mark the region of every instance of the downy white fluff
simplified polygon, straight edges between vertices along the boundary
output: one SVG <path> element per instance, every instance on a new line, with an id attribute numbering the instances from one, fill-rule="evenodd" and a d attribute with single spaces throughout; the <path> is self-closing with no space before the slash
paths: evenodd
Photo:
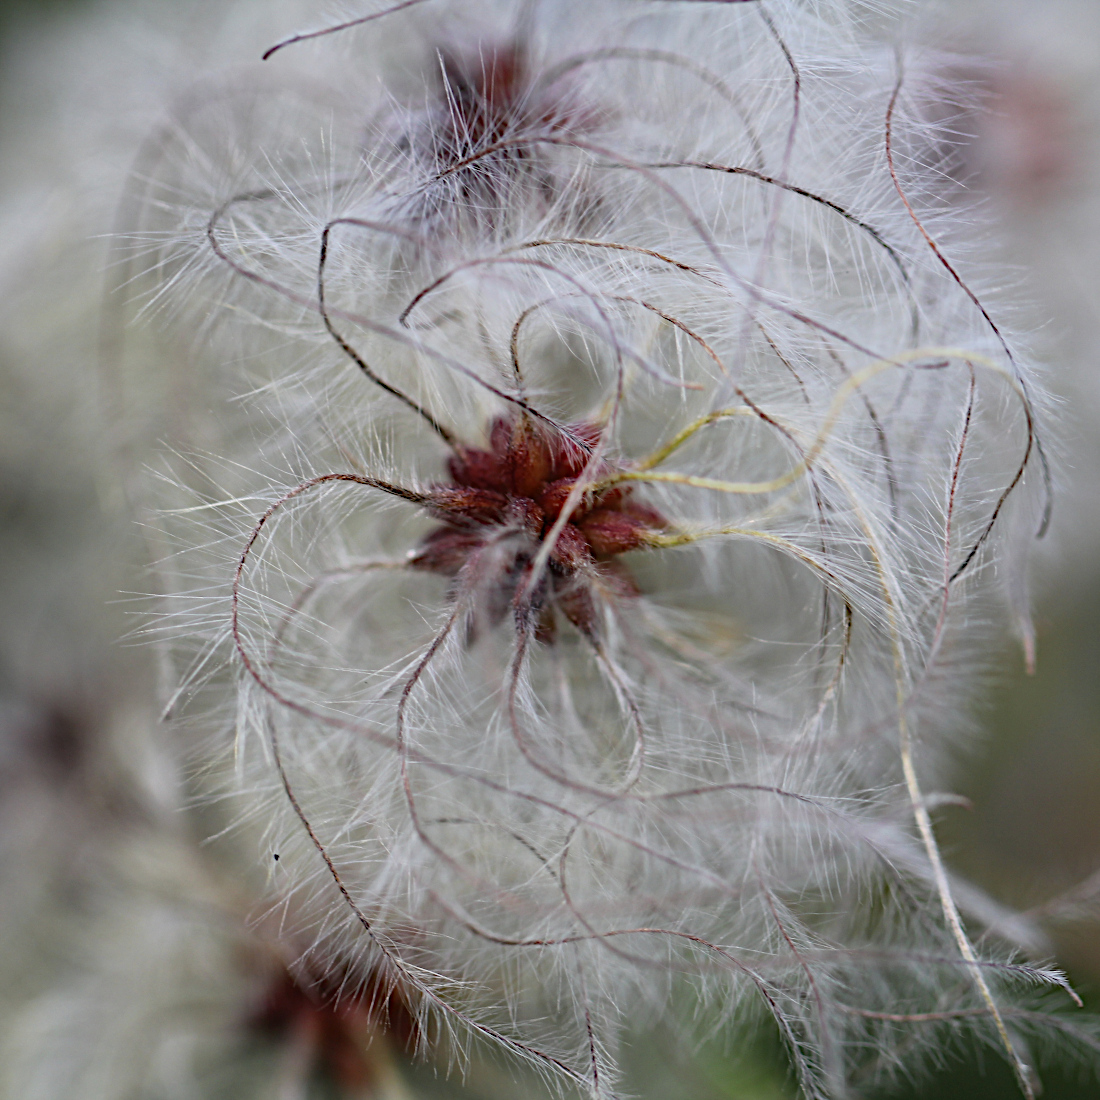
<path id="1" fill-rule="evenodd" d="M 760 1009 L 776 1020 L 806 1096 L 848 1096 L 959 1034 L 1001 1050 L 1032 1097 L 1031 1038 L 1077 1034 L 1031 999 L 1063 979 L 1026 959 L 1043 948 L 1040 934 L 945 871 L 931 824 L 939 765 L 966 728 L 966 677 L 999 632 L 1015 631 L 1027 648 L 1026 547 L 1045 526 L 1052 484 L 1040 394 L 1020 339 L 1001 322 L 994 279 L 972 257 L 975 228 L 939 197 L 947 136 L 925 120 L 943 60 L 895 48 L 897 5 L 830 2 L 417 0 L 296 35 L 262 62 L 195 82 L 141 149 L 125 202 L 115 275 L 162 338 L 189 428 L 155 484 L 166 604 L 157 627 L 178 678 L 170 709 L 207 793 L 224 797 L 253 858 L 277 861 L 272 905 L 344 988 L 391 986 L 418 1019 L 421 1039 L 455 1054 L 484 1039 L 595 1097 L 616 1097 L 616 1041 L 624 1023 L 656 1018 L 686 988 L 721 1019 Z"/>

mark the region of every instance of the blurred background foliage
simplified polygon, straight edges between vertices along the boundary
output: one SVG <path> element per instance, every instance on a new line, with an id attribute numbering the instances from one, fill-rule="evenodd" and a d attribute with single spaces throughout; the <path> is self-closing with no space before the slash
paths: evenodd
<path id="1" fill-rule="evenodd" d="M 956 788 L 971 804 L 939 811 L 939 832 L 953 865 L 1002 900 L 1026 910 L 1079 887 L 1081 902 L 1100 900 L 1100 879 L 1087 881 L 1100 865 L 1100 420 L 1100 21 L 1097 0 L 1046 0 L 1040 5 L 1014 1 L 958 0 L 923 32 L 976 57 L 972 72 L 962 74 L 983 93 L 988 111 L 960 117 L 959 181 L 991 210 L 999 228 L 1000 256 L 1026 307 L 1025 323 L 1040 328 L 1039 354 L 1050 365 L 1049 385 L 1061 402 L 1063 482 L 1055 529 L 1036 571 L 1038 669 L 1025 676 L 1021 654 L 1007 646 L 979 701 L 979 747 L 959 759 Z M 116 534 L 99 507 L 81 456 L 81 438 L 69 432 L 78 392 L 59 395 L 59 409 L 34 409 L 5 369 L 0 424 L 0 590 L 6 618 L 22 623 L 19 652 L 0 646 L 0 699 L 8 730 L 53 746 L 45 756 L 68 773 L 81 772 L 81 740 L 72 723 L 85 722 L 137 658 L 95 655 L 123 620 L 98 613 L 123 585 Z M 686 1055 L 674 1036 L 663 1030 L 634 1035 L 626 1061 L 628 1092 L 653 1100 L 785 1100 L 794 1096 L 776 1036 L 715 1040 Z M 943 1065 L 923 1079 L 882 1090 L 875 1100 L 999 1100 L 1016 1094 L 1010 1071 L 998 1057 L 943 1051 Z M 518 1099 L 521 1085 L 488 1062 L 474 1061 L 464 1085 L 421 1063 L 402 1066 L 411 1095 L 459 1100 Z M 1054 931 L 1058 958 L 1090 1006 L 1100 1011 L 1100 925 L 1072 909 Z M 38 38 L 101 0 L 0 0 L 0 58 L 26 33 Z M 1057 1064 L 1040 1065 L 1047 1100 L 1086 1100 L 1100 1095 L 1098 1083 Z M 211 1094 L 237 1097 L 247 1091 L 241 1082 L 275 1055 L 261 1044 L 247 1050 Z M 0 905 L 0 954 L 16 950 L 35 909 L 18 921 Z M 29 982 L 0 960 L 0 980 L 10 979 L 9 998 L 29 994 L 49 981 L 49 971 Z M 7 81 L 0 93 L 0 121 L 32 108 Z M 0 761 L 6 781 L 24 774 L 8 761 L 14 750 L 5 743 Z M 56 700 L 30 720 L 20 717 L 50 691 Z M 70 653 L 51 673 L 41 661 L 59 648 Z M 64 669 L 82 668 L 84 683 L 60 684 Z M 0 363 L 19 352 L 0 335 Z M 75 635 L 91 640 L 78 655 L 71 652 Z M 533 1081 L 521 1095 L 543 1095 Z M 316 1096 L 334 1094 L 318 1081 Z M 72 546 L 71 561 L 57 546 Z"/>

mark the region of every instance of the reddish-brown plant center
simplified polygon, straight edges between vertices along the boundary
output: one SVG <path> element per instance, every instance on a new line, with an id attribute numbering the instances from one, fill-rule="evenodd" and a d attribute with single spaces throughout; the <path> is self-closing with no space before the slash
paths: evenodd
<path id="1" fill-rule="evenodd" d="M 533 133 L 568 134 L 589 128 L 594 122 L 593 113 L 580 105 L 561 81 L 548 88 L 539 89 L 536 75 L 530 68 L 525 51 L 515 44 L 493 47 L 483 44 L 474 56 L 465 56 L 448 51 L 441 54 L 450 133 L 442 133 L 443 145 L 452 144 L 450 152 L 467 155 L 510 137 Z"/>
<path id="2" fill-rule="evenodd" d="M 566 79 L 542 81 L 523 48 L 514 44 L 495 47 L 483 43 L 474 54 L 441 51 L 442 81 L 440 101 L 422 146 L 434 172 L 448 176 L 465 212 L 486 225 L 499 227 L 523 196 L 547 208 L 559 199 L 566 181 L 575 179 L 573 169 L 559 166 L 547 143 L 563 143 L 596 127 L 600 115 L 577 96 Z M 581 195 L 573 193 L 570 208 L 588 208 Z M 446 191 L 434 192 L 440 202 Z"/>
<path id="3" fill-rule="evenodd" d="M 488 449 L 457 446 L 447 465 L 452 483 L 432 490 L 430 509 L 443 522 L 426 536 L 412 558 L 412 566 L 452 578 L 475 569 L 490 545 L 496 550 L 491 576 L 477 586 L 488 594 L 487 614 L 494 626 L 515 603 L 520 584 L 528 578 L 531 564 L 569 505 L 568 519 L 559 529 L 549 552 L 547 576 L 528 587 L 523 607 L 538 613 L 538 636 L 545 641 L 553 640 L 553 607 L 558 607 L 579 630 L 590 635 L 596 629 L 591 587 L 597 583 L 618 595 L 638 594 L 632 578 L 616 559 L 619 555 L 646 545 L 647 536 L 668 526 L 666 520 L 654 509 L 633 499 L 631 488 L 617 485 L 599 489 L 598 482 L 612 470 L 608 463 L 590 461 L 601 431 L 596 423 L 579 423 L 555 433 L 525 415 L 496 418 L 491 427 Z M 598 484 L 570 500 L 583 473 L 586 484 Z"/>
<path id="4" fill-rule="evenodd" d="M 343 1089 L 359 1094 L 369 1089 L 371 1096 L 382 1072 L 385 1056 L 378 1041 L 385 1035 L 396 1050 L 412 1051 L 418 1042 L 419 1026 L 414 1011 L 397 988 L 387 988 L 373 977 L 355 993 L 344 992 L 336 980 L 316 981 L 306 975 L 297 977 L 287 972 L 273 980 L 249 1021 L 254 1030 L 303 1045 L 310 1060 L 310 1072 L 320 1071 Z"/>

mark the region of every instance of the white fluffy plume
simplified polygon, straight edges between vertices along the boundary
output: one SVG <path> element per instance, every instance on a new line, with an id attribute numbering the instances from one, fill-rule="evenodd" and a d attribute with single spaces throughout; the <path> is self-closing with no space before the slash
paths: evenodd
<path id="1" fill-rule="evenodd" d="M 1014 630 L 1029 648 L 1023 559 L 1049 508 L 1050 481 L 1034 378 L 967 246 L 974 229 L 939 197 L 946 136 L 928 121 L 944 59 L 894 49 L 895 6 L 836 2 L 419 1 L 290 40 L 261 65 L 198 81 L 139 155 L 116 270 L 163 333 L 192 410 L 184 451 L 155 489 L 166 539 L 164 639 L 180 676 L 172 710 L 210 794 L 230 794 L 255 859 L 279 855 L 273 904 L 345 988 L 392 986 L 418 1018 L 421 1038 L 459 1054 L 471 1038 L 487 1039 L 595 1097 L 616 1097 L 616 1040 L 624 1022 L 657 1017 L 685 990 L 724 1017 L 760 1008 L 778 1024 L 807 1097 L 846 1097 L 961 1031 L 1000 1050 L 1034 1096 L 1028 1041 L 1045 1019 L 1027 991 L 1062 980 L 1023 957 L 1042 948 L 1041 934 L 950 877 L 937 853 L 929 795 L 948 747 L 965 733 L 966 676 L 995 631 Z"/>

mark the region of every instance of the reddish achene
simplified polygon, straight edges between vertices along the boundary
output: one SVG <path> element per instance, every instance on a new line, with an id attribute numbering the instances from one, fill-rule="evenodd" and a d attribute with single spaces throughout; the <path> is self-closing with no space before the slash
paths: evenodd
<path id="1" fill-rule="evenodd" d="M 309 1073 L 321 1072 L 343 1089 L 360 1095 L 366 1090 L 373 1096 L 394 1051 L 413 1053 L 420 1039 L 420 1027 L 414 1010 L 397 987 L 388 988 L 373 974 L 364 987 L 349 993 L 332 974 L 323 979 L 306 972 L 294 975 L 288 971 L 275 978 L 247 1022 L 252 1030 L 284 1041 L 295 1041 L 306 1053 Z"/>
<path id="2" fill-rule="evenodd" d="M 484 593 L 484 612 L 490 627 L 499 624 L 511 606 L 520 624 L 530 615 L 536 622 L 536 638 L 549 644 L 556 637 L 555 607 L 585 636 L 593 639 L 597 630 L 592 588 L 595 583 L 619 596 L 635 596 L 639 590 L 617 556 L 646 545 L 647 535 L 667 529 L 668 523 L 658 511 L 633 499 L 631 488 L 620 486 L 599 487 L 599 480 L 613 469 L 605 460 L 588 469 L 601 429 L 594 422 L 582 422 L 555 433 L 523 414 L 495 418 L 489 432 L 489 450 L 457 445 L 447 465 L 453 483 L 431 491 L 429 508 L 443 523 L 428 534 L 410 560 L 413 567 L 457 579 L 461 577 Z M 533 561 L 556 524 L 582 473 L 596 484 L 575 502 L 549 553 L 546 576 L 528 585 Z"/>

